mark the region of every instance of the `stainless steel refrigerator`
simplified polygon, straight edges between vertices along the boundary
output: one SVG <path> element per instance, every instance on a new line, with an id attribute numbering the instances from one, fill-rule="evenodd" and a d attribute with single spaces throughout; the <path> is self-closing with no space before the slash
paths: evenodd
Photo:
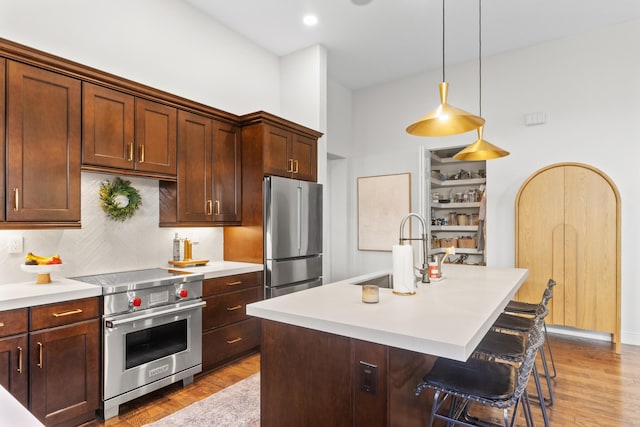
<path id="1" fill-rule="evenodd" d="M 322 285 L 322 184 L 272 176 L 266 176 L 264 180 L 264 214 L 265 298 L 270 298 Z"/>

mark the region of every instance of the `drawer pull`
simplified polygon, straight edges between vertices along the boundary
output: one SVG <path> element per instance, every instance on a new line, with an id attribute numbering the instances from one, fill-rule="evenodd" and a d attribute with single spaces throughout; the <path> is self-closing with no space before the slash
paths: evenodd
<path id="1" fill-rule="evenodd" d="M 236 281 L 232 282 L 229 282 L 228 281 L 227 286 L 235 286 L 239 285 L 243 283 L 242 281 Z"/>
<path id="2" fill-rule="evenodd" d="M 227 311 L 234 311 L 242 308 L 244 306 L 240 305 L 238 305 L 231 307 L 227 307 Z"/>
<path id="3" fill-rule="evenodd" d="M 42 369 L 43 367 L 43 345 L 41 342 L 37 342 L 37 344 L 39 348 L 39 361 L 37 365 L 38 367 Z"/>
<path id="4" fill-rule="evenodd" d="M 0 327 L 4 327 L 6 325 L 2 322 L 0 322 Z"/>
<path id="5" fill-rule="evenodd" d="M 18 366 L 17 371 L 18 373 L 22 373 L 23 355 L 23 351 L 22 347 L 19 346 L 17 347 L 18 351 Z"/>
<path id="6" fill-rule="evenodd" d="M 243 340 L 242 339 L 241 337 L 237 337 L 237 338 L 230 340 L 226 340 L 227 344 L 234 344 L 239 342 Z"/>
<path id="7" fill-rule="evenodd" d="M 82 313 L 84 311 L 81 309 L 77 309 L 69 311 L 60 313 L 53 313 L 53 316 L 57 318 L 60 317 L 76 314 Z"/>

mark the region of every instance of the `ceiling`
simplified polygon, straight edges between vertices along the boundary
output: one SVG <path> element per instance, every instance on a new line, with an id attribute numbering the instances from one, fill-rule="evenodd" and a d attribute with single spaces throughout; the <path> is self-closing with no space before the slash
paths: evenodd
<path id="1" fill-rule="evenodd" d="M 370 0 L 366 5 L 364 0 L 183 0 L 278 56 L 286 55 L 300 49 L 318 44 L 326 46 L 328 54 L 328 71 L 330 78 L 351 89 L 358 89 L 433 69 L 442 69 L 442 0 Z M 482 57 L 524 47 L 626 21 L 640 18 L 640 0 L 485 0 L 482 4 Z M 445 3 L 445 65 L 478 59 L 478 0 L 451 0 Z M 302 16 L 309 13 L 317 15 L 320 22 L 310 29 L 302 24 Z"/>

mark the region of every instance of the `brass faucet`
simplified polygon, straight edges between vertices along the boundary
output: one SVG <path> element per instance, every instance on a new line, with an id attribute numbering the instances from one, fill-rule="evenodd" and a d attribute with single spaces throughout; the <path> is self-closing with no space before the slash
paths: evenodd
<path id="1" fill-rule="evenodd" d="M 423 257 L 423 261 L 422 268 L 414 267 L 420 272 L 421 276 L 421 283 L 430 283 L 428 271 L 428 250 L 427 246 L 428 242 L 426 225 L 424 219 L 419 215 L 415 213 L 408 213 L 402 220 L 400 227 L 400 231 L 399 244 L 402 245 L 406 241 L 418 240 L 422 241 Z M 407 220 L 412 217 L 418 219 L 422 227 L 422 237 L 418 238 L 404 238 L 404 226 Z"/>

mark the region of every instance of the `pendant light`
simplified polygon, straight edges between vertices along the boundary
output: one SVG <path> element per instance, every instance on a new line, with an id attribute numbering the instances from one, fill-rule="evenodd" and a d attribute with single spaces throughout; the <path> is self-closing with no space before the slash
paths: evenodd
<path id="1" fill-rule="evenodd" d="M 508 156 L 510 153 L 498 147 L 483 139 L 484 124 L 477 129 L 478 139 L 474 142 L 453 156 L 454 159 L 459 160 L 475 161 L 478 160 L 488 160 Z M 481 45 L 482 47 L 481 38 L 482 31 L 481 28 L 481 7 L 482 0 L 479 0 L 479 71 L 479 113 L 482 114 L 482 74 Z"/>
<path id="2" fill-rule="evenodd" d="M 457 108 L 447 103 L 448 88 L 448 84 L 445 79 L 445 0 L 442 0 L 442 28 L 443 32 L 442 39 L 442 81 L 439 86 L 441 104 L 434 110 L 430 112 L 420 119 L 407 127 L 406 130 L 410 134 L 418 136 L 445 136 L 458 134 L 470 131 L 483 125 L 485 121 L 482 117 L 474 115 L 463 110 Z"/>

